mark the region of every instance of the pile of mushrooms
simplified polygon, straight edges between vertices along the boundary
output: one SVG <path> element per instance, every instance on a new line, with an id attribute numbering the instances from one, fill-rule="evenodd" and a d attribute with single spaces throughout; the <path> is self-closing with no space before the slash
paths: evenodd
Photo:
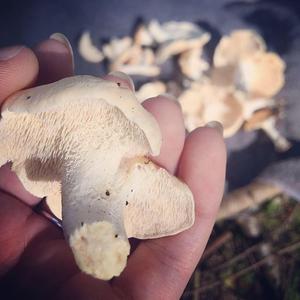
<path id="1" fill-rule="evenodd" d="M 176 234 L 192 226 L 194 221 L 194 203 L 193 196 L 188 186 L 151 161 L 147 156 L 159 154 L 161 145 L 161 135 L 159 127 L 153 116 L 144 109 L 132 91 L 116 83 L 89 76 L 75 76 L 50 84 L 21 91 L 11 96 L 2 107 L 0 125 L 0 167 L 8 162 L 12 162 L 12 169 L 18 176 L 27 191 L 38 197 L 47 197 L 50 207 L 59 207 L 61 201 L 64 234 L 71 247 L 78 265 L 81 270 L 97 278 L 108 280 L 120 274 L 124 268 L 130 251 L 129 237 L 134 237 L 142 239 L 155 238 Z"/>
<path id="2" fill-rule="evenodd" d="M 289 150 L 290 144 L 279 132 L 276 127 L 276 123 L 283 114 L 281 102 L 274 99 L 285 83 L 285 63 L 276 53 L 267 51 L 267 47 L 262 37 L 252 30 L 243 29 L 234 31 L 230 34 L 221 38 L 213 53 L 213 61 L 211 66 L 205 58 L 205 46 L 210 40 L 211 35 L 194 23 L 172 21 L 161 24 L 156 20 L 152 20 L 148 23 L 140 24 L 132 37 L 114 38 L 107 44 L 103 45 L 102 50 L 98 49 L 98 57 L 108 60 L 109 71 L 122 71 L 132 75 L 144 76 L 146 80 L 137 92 L 137 97 L 141 101 L 149 97 L 153 97 L 165 92 L 171 93 L 178 98 L 183 110 L 186 127 L 189 131 L 210 121 L 217 120 L 223 124 L 225 138 L 231 137 L 240 130 L 248 131 L 261 129 L 265 131 L 279 151 Z M 95 49 L 90 39 L 89 43 L 93 51 L 87 47 L 81 46 L 86 43 L 86 33 L 85 32 L 79 42 L 79 49 L 83 58 L 90 61 L 89 56 Z M 172 61 L 174 66 L 173 74 L 168 79 L 160 77 L 166 61 Z"/>

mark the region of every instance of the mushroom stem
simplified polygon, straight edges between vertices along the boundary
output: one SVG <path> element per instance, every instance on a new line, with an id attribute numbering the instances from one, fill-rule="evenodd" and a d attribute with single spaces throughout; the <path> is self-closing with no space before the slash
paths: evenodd
<path id="1" fill-rule="evenodd" d="M 244 113 L 245 119 L 247 119 L 251 117 L 255 111 L 259 110 L 260 109 L 270 107 L 274 107 L 276 104 L 274 99 L 271 99 L 259 98 L 257 99 L 249 100 L 243 105 L 244 109 Z M 246 100 L 241 100 L 244 101 Z"/>
<path id="2" fill-rule="evenodd" d="M 277 150 L 282 152 L 286 151 L 291 147 L 291 143 L 283 136 L 280 133 L 276 128 L 276 120 L 274 116 L 273 116 L 264 121 L 261 125 L 260 128 L 265 131 L 266 135 L 267 134 L 274 144 Z"/>
<path id="3" fill-rule="evenodd" d="M 120 274 L 125 266 L 130 247 L 127 237 L 151 238 L 175 234 L 192 226 L 194 219 L 194 207 L 193 196 L 186 185 L 170 175 L 166 170 L 158 167 L 145 157 L 137 157 L 123 160 L 119 166 L 112 175 L 102 174 L 100 166 L 94 164 L 84 164 L 72 170 L 67 171 L 62 183 L 63 215 L 63 227 L 66 236 L 69 240 L 77 262 L 81 269 L 85 272 L 101 279 L 109 279 Z M 83 188 L 82 181 L 87 182 Z"/>

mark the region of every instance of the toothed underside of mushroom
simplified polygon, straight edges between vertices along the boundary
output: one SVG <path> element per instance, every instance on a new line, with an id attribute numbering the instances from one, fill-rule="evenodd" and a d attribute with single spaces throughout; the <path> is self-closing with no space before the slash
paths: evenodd
<path id="1" fill-rule="evenodd" d="M 142 108 L 136 99 L 132 91 L 126 88 L 119 87 L 117 83 L 104 80 L 91 76 L 84 75 L 80 76 L 76 76 L 63 79 L 55 83 L 38 87 L 17 93 L 8 99 L 2 108 L 3 114 L 5 111 L 18 113 L 25 112 L 31 113 L 46 112 L 56 112 L 66 110 L 66 105 L 68 106 L 72 103 L 77 106 L 87 107 L 90 105 L 99 103 L 101 99 L 113 106 L 119 108 L 127 118 L 139 126 L 144 132 L 150 144 L 152 155 L 158 155 L 161 143 L 161 139 L 160 130 L 157 123 L 152 115 Z"/>
<path id="2" fill-rule="evenodd" d="M 65 236 L 69 240 L 79 267 L 85 272 L 101 279 L 109 279 L 120 274 L 125 266 L 129 250 L 128 236 L 147 238 L 163 236 L 177 233 L 193 225 L 194 219 L 194 208 L 193 197 L 187 186 L 161 168 L 157 167 L 144 157 L 152 153 L 159 153 L 161 141 L 160 130 L 155 120 L 138 102 L 131 91 L 120 87 L 116 84 L 87 76 L 82 76 L 62 80 L 53 84 L 23 91 L 9 98 L 3 107 L 2 116 L 0 123 L 0 137 L 2 142 L 0 161 L 1 165 L 11 160 L 12 167 L 28 191 L 37 196 L 50 196 L 52 201 L 62 195 L 63 225 Z M 97 236 L 97 229 L 102 234 Z"/>

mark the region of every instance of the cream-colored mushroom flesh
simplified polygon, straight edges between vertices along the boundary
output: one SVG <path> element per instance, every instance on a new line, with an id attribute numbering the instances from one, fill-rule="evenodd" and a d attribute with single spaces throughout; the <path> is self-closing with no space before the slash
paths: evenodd
<path id="1" fill-rule="evenodd" d="M 213 61 L 215 67 L 225 67 L 229 65 L 236 65 L 243 56 L 247 55 L 251 55 L 257 52 L 264 52 L 266 48 L 265 42 L 263 40 L 257 33 L 251 30 L 235 30 L 228 36 L 224 36 L 220 41 L 215 50 Z"/>
<path id="2" fill-rule="evenodd" d="M 236 80 L 239 86 L 243 87 L 250 95 L 258 97 L 271 97 L 278 93 L 284 85 L 285 81 L 285 77 L 284 72 L 286 67 L 284 62 L 277 54 L 269 52 L 268 53 L 260 52 L 255 53 L 255 54 L 243 57 L 240 62 L 238 69 L 237 76 Z"/>
<path id="3" fill-rule="evenodd" d="M 203 126 L 207 123 L 214 120 L 219 121 L 224 126 L 224 137 L 229 137 L 236 133 L 241 126 L 244 120 L 243 102 L 241 100 L 242 95 L 239 94 L 230 89 L 221 86 L 217 86 L 209 82 L 196 82 L 187 90 L 180 95 L 179 100 L 180 104 L 181 104 L 184 116 L 186 128 L 190 131 L 199 126 Z"/>
<path id="4" fill-rule="evenodd" d="M 159 127 L 154 117 L 143 108 L 132 91 L 113 82 L 106 81 L 90 76 L 75 76 L 50 84 L 18 92 L 9 98 L 2 107 L 0 126 L 0 138 L 2 142 L 0 150 L 0 166 L 11 160 L 13 169 L 27 190 L 37 197 L 51 196 L 53 202 L 62 200 L 63 220 L 63 229 L 73 251 L 77 263 L 81 270 L 98 278 L 107 280 L 120 274 L 125 267 L 130 248 L 127 237 L 151 238 L 174 234 L 192 226 L 194 219 L 194 204 L 192 194 L 187 186 L 164 170 L 150 162 L 147 155 L 159 155 L 161 143 L 161 135 Z"/>

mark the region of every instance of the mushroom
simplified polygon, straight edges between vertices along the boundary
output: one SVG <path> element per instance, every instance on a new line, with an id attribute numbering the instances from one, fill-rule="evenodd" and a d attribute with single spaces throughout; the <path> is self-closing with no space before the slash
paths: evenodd
<path id="1" fill-rule="evenodd" d="M 134 34 L 134 44 L 142 46 L 149 46 L 147 47 L 153 46 L 154 42 L 154 40 L 150 33 L 144 24 L 140 24 L 137 28 Z"/>
<path id="2" fill-rule="evenodd" d="M 199 37 L 203 32 L 201 28 L 195 24 L 190 22 L 184 22 L 171 21 L 161 24 L 156 20 L 151 20 L 148 25 L 148 30 L 158 45 L 159 44 L 172 40 L 185 39 L 191 37 Z"/>
<path id="3" fill-rule="evenodd" d="M 256 97 L 271 97 L 278 93 L 284 85 L 285 79 L 284 72 L 286 66 L 284 62 L 277 54 L 269 52 L 256 52 L 255 54 L 246 56 L 241 59 L 238 65 L 238 69 L 236 73 L 236 82 L 239 87 L 247 91 L 251 96 Z"/>
<path id="4" fill-rule="evenodd" d="M 125 267 L 130 248 L 128 237 L 153 238 L 175 234 L 192 226 L 194 219 L 194 205 L 193 196 L 187 185 L 171 175 L 164 169 L 152 163 L 147 156 L 160 154 L 161 136 L 159 127 L 153 116 L 142 107 L 131 90 L 121 87 L 118 83 L 106 81 L 92 76 L 75 76 L 50 84 L 21 91 L 8 98 L 2 108 L 0 124 L 0 166 L 12 161 L 12 170 L 16 173 L 26 189 L 37 197 L 57 197 L 56 202 L 62 200 L 63 230 L 66 238 L 69 242 L 77 263 L 81 270 L 95 277 L 106 280 L 119 275 Z"/>
<path id="5" fill-rule="evenodd" d="M 139 101 L 141 102 L 148 98 L 155 97 L 161 94 L 166 93 L 167 88 L 165 84 L 163 82 L 159 81 L 155 81 L 153 82 L 149 82 L 145 84 L 144 83 L 136 93 L 136 95 Z"/>
<path id="6" fill-rule="evenodd" d="M 110 64 L 110 71 L 120 71 L 125 73 L 129 75 L 136 75 L 153 77 L 160 74 L 160 68 L 154 64 L 155 60 L 154 54 L 152 49 L 148 48 L 144 49 L 138 45 L 133 45 L 125 51 Z"/>
<path id="7" fill-rule="evenodd" d="M 172 21 L 161 24 L 156 20 L 152 20 L 148 25 L 148 31 L 152 36 L 158 46 L 157 55 L 156 59 L 159 64 L 163 63 L 172 56 L 179 54 L 185 51 L 197 48 L 200 49 L 210 40 L 210 34 L 203 31 L 200 27 L 193 23 L 189 22 L 180 22 Z"/>
<path id="8" fill-rule="evenodd" d="M 224 36 L 220 41 L 216 48 L 214 53 L 213 62 L 215 67 L 224 67 L 230 65 L 236 65 L 243 56 L 253 54 L 257 52 L 263 52 L 267 49 L 265 43 L 261 37 L 255 32 L 251 30 L 247 30 L 236 30 L 232 32 L 229 36 Z"/>
<path id="9" fill-rule="evenodd" d="M 89 31 L 84 31 L 81 36 L 79 40 L 78 47 L 78 51 L 81 56 L 88 62 L 97 63 L 101 62 L 104 58 L 104 56 L 102 52 L 94 45 L 93 45 Z"/>
<path id="10" fill-rule="evenodd" d="M 274 144 L 277 150 L 281 152 L 287 151 L 291 147 L 291 143 L 279 132 L 276 126 L 277 117 L 272 110 L 268 108 L 264 108 L 254 113 L 246 122 L 243 127 L 245 131 L 257 130 L 261 129 L 267 134 Z"/>
<path id="11" fill-rule="evenodd" d="M 195 48 L 186 51 L 181 54 L 178 61 L 182 74 L 193 80 L 199 80 L 202 76 L 204 71 L 206 71 L 209 69 L 209 65 L 207 61 L 204 60 L 201 56 L 202 56 L 203 48 L 201 47 L 199 48 Z"/>
<path id="12" fill-rule="evenodd" d="M 109 43 L 104 45 L 102 48 L 102 50 L 106 58 L 107 58 L 111 61 L 113 61 L 122 54 L 129 49 L 132 45 L 132 38 L 127 36 L 126 37 L 118 39 L 119 38 L 113 38 Z"/>
<path id="13" fill-rule="evenodd" d="M 191 87 L 183 92 L 179 97 L 179 101 L 182 107 L 186 128 L 190 131 L 213 120 L 219 121 L 224 126 L 224 137 L 227 138 L 235 134 L 242 126 L 245 120 L 246 120 L 256 111 L 265 107 L 271 107 L 274 105 L 274 101 L 270 101 L 270 99 L 257 99 L 254 101 L 249 101 L 246 94 L 231 87 L 215 85 L 208 79 L 192 83 Z"/>

